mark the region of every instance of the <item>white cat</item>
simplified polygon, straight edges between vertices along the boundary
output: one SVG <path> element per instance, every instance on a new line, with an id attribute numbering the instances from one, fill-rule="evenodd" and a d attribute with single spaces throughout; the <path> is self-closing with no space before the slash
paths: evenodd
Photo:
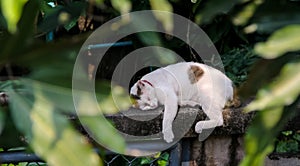
<path id="1" fill-rule="evenodd" d="M 134 84 L 130 91 L 131 97 L 135 99 L 137 103 L 133 106 L 144 110 L 153 109 L 162 103 L 164 106 L 164 111 L 162 129 L 164 140 L 169 143 L 173 141 L 174 137 L 172 129 L 172 123 L 177 113 L 178 105 L 189 105 L 193 106 L 200 105 L 210 120 L 200 121 L 196 123 L 195 130 L 197 133 L 201 133 L 203 129 L 214 128 L 214 127 L 223 125 L 223 120 L 222 111 L 227 101 L 233 100 L 233 87 L 232 82 L 228 77 L 218 70 L 204 64 L 189 62 L 184 62 L 167 66 L 156 70 L 144 76 Z"/>

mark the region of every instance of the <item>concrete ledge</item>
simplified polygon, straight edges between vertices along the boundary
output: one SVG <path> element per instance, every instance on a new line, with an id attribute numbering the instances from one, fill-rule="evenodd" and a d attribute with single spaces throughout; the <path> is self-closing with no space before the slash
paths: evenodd
<path id="1" fill-rule="evenodd" d="M 160 133 L 162 131 L 163 105 L 154 110 L 143 111 L 138 109 L 132 108 L 128 110 L 119 112 L 119 113 L 111 115 L 106 115 L 107 118 L 112 120 L 112 121 L 118 130 L 130 135 L 139 136 L 144 136 L 156 134 Z M 238 108 L 228 108 L 223 111 L 224 125 L 220 127 L 217 127 L 213 130 L 212 135 L 235 135 L 244 134 L 249 124 L 253 118 L 255 114 L 254 112 L 246 114 L 247 113 L 243 113 L 243 109 L 251 100 L 243 102 L 245 103 Z M 185 106 L 180 108 L 173 124 L 173 129 L 179 130 L 181 129 L 188 130 L 185 135 L 185 137 L 195 137 L 199 134 L 194 133 L 194 127 L 197 122 L 201 120 L 205 120 L 207 118 L 205 114 L 201 109 L 201 107 L 193 107 Z M 288 122 L 284 130 L 300 130 L 300 113 L 295 118 Z M 185 123 L 193 123 L 190 126 L 186 126 Z M 188 121 L 192 119 L 192 122 Z"/>
<path id="2" fill-rule="evenodd" d="M 163 106 L 153 110 L 144 111 L 132 108 L 126 111 L 123 111 L 117 114 L 110 115 L 106 115 L 107 118 L 112 120 L 114 124 L 118 130 L 130 135 L 139 136 L 143 136 L 157 134 L 162 131 Z M 233 108 L 224 110 L 223 114 L 224 120 L 224 125 L 221 127 L 216 127 L 212 134 L 213 135 L 221 135 L 244 134 L 247 127 L 254 115 L 254 113 L 246 114 L 242 112 L 242 107 L 238 108 Z M 196 123 L 201 120 L 205 120 L 207 118 L 205 114 L 200 107 L 191 107 L 185 106 L 180 108 L 173 124 L 173 129 L 180 130 L 185 130 L 189 131 L 185 135 L 185 137 L 196 137 L 197 135 L 194 131 L 194 127 Z M 190 123 L 192 126 L 186 126 L 186 123 Z"/>
<path id="3" fill-rule="evenodd" d="M 207 119 L 205 114 L 200 107 L 190 107 L 188 106 L 180 107 L 177 115 L 173 123 L 173 129 L 175 137 L 175 141 L 184 137 L 185 142 L 189 142 L 189 150 L 181 164 L 193 166 L 202 165 L 215 166 L 238 165 L 245 156 L 244 145 L 244 135 L 255 114 L 254 112 L 246 114 L 242 111 L 246 104 L 244 104 L 238 108 L 231 108 L 223 110 L 224 125 L 220 127 L 216 127 L 213 131 L 211 130 L 205 134 L 201 133 L 200 135 L 194 132 L 194 126 L 198 121 Z M 169 145 L 164 141 L 161 133 L 162 129 L 163 107 L 160 107 L 154 110 L 144 111 L 132 108 L 113 115 L 107 115 L 106 117 L 112 121 L 117 129 L 122 132 L 128 134 L 127 146 L 131 149 L 141 149 L 141 152 L 145 153 L 158 151 L 162 147 L 168 147 Z M 285 157 L 280 154 L 275 159 L 274 154 L 266 158 L 265 165 L 295 165 L 295 163 L 299 163 L 299 156 Z M 300 125 L 292 125 L 294 124 L 298 124 L 300 120 L 300 115 L 287 124 L 286 129 L 300 130 Z M 180 133 L 184 133 L 184 135 L 180 135 Z M 141 137 L 143 136 L 151 136 L 149 137 Z"/>

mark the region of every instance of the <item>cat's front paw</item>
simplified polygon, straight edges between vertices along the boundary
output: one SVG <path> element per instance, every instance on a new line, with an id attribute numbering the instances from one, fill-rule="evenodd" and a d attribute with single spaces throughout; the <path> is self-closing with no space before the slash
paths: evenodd
<path id="1" fill-rule="evenodd" d="M 146 106 L 141 108 L 143 110 L 149 110 L 153 109 L 153 108 L 149 106 Z"/>
<path id="2" fill-rule="evenodd" d="M 174 135 L 172 131 L 170 130 L 166 130 L 168 131 L 163 131 L 163 135 L 164 139 L 167 143 L 171 143 L 173 141 L 174 137 Z"/>
<path id="3" fill-rule="evenodd" d="M 201 132 L 202 134 L 203 126 L 204 126 L 202 122 L 198 122 L 195 126 L 195 132 L 200 134 Z"/>

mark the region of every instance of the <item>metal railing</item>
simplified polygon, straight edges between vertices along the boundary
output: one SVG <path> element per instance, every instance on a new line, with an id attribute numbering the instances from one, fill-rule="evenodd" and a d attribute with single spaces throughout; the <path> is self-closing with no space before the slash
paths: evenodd
<path id="1" fill-rule="evenodd" d="M 157 154 L 158 155 L 143 157 L 135 157 L 118 154 L 109 151 L 103 156 L 104 160 L 103 159 L 103 164 L 107 166 L 138 166 L 142 165 L 149 166 L 163 165 L 172 166 L 178 166 L 182 164 L 180 164 L 181 154 L 181 143 L 177 143 L 172 147 L 164 151 Z M 26 151 L 22 150 L 8 150 L 0 152 L 0 162 L 1 166 L 46 166 L 47 164 L 41 159 L 36 155 L 32 153 L 27 153 Z"/>

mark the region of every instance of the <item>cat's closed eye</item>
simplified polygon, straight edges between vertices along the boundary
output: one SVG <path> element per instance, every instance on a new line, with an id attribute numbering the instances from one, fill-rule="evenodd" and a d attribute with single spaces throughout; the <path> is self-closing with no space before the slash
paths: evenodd
<path id="1" fill-rule="evenodd" d="M 132 94 L 130 94 L 130 96 L 131 98 L 136 100 L 140 100 L 140 96 Z"/>

